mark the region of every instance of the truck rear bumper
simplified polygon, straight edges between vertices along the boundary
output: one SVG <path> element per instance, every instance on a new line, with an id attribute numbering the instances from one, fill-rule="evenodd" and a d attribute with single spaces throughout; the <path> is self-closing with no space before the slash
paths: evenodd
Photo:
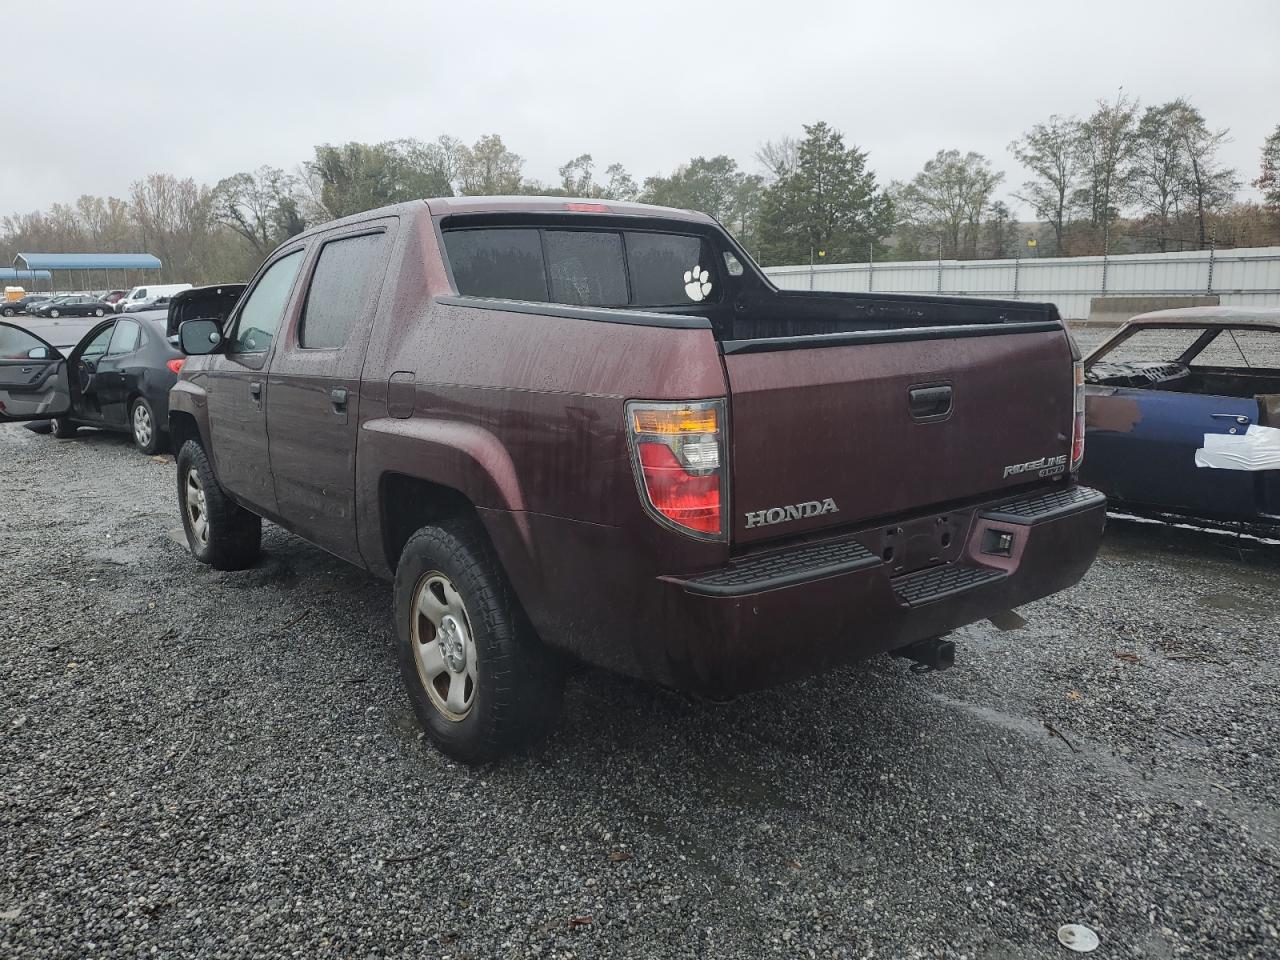
<path id="1" fill-rule="evenodd" d="M 751 557 L 693 576 L 659 577 L 662 630 L 649 636 L 663 652 L 660 661 L 650 648 L 646 673 L 675 687 L 718 697 L 771 686 L 935 636 L 1046 596 L 1077 583 L 1095 559 L 1105 520 L 1105 497 L 1090 488 L 1072 487 L 966 508 L 964 541 L 952 560 L 894 576 L 892 564 L 869 548 L 866 533 Z"/>

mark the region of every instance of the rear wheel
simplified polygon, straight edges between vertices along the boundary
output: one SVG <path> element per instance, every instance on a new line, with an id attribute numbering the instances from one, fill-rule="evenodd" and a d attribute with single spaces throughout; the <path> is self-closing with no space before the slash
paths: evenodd
<path id="1" fill-rule="evenodd" d="M 165 446 L 165 437 L 160 431 L 152 408 L 146 399 L 139 397 L 134 400 L 130 409 L 130 427 L 135 444 L 140 451 L 146 454 L 153 455 L 161 451 Z"/>
<path id="2" fill-rule="evenodd" d="M 261 531 L 261 518 L 249 512 L 229 498 L 217 483 L 206 453 L 197 441 L 191 440 L 184 444 L 177 458 L 177 492 L 187 541 L 193 555 L 202 562 L 221 570 L 238 570 L 252 565 L 260 553 Z"/>
<path id="3" fill-rule="evenodd" d="M 456 521 L 418 531 L 407 543 L 398 564 L 395 583 L 395 610 L 401 671 L 418 718 L 435 744 L 445 753 L 469 765 L 492 760 L 537 740 L 550 729 L 559 710 L 564 674 L 555 655 L 540 644 L 482 531 L 473 523 Z"/>
<path id="4" fill-rule="evenodd" d="M 58 417 L 49 421 L 51 426 L 51 431 L 54 436 L 59 439 L 67 439 L 75 436 L 78 429 L 77 425 L 65 417 Z"/>

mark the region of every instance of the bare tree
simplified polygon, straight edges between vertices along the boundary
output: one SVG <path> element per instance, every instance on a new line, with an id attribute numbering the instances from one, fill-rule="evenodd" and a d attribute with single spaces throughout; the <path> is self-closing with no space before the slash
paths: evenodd
<path id="1" fill-rule="evenodd" d="M 1198 243 L 1201 249 L 1207 246 L 1207 218 L 1230 203 L 1240 186 L 1240 181 L 1235 170 L 1221 165 L 1218 155 L 1221 146 L 1229 140 L 1229 132 L 1225 129 L 1210 131 L 1198 110 L 1184 103 L 1180 114 L 1179 129 L 1186 157 L 1185 184 L 1195 211 Z"/>
<path id="2" fill-rule="evenodd" d="M 1124 94 L 1122 89 L 1113 103 L 1098 101 L 1097 110 L 1080 124 L 1077 148 L 1084 184 L 1079 196 L 1093 226 L 1105 230 L 1119 217 L 1121 207 L 1130 200 L 1131 164 L 1136 145 L 1136 120 L 1138 102 Z"/>
<path id="3" fill-rule="evenodd" d="M 1259 176 L 1252 184 L 1263 193 L 1263 206 L 1273 212 L 1280 214 L 1280 124 L 1266 139 L 1263 144 Z"/>
<path id="4" fill-rule="evenodd" d="M 800 141 L 790 136 L 784 136 L 776 140 L 765 141 L 756 152 L 755 156 L 757 160 L 766 170 L 770 181 L 780 180 L 792 174 L 798 167 L 800 156 Z"/>
<path id="5" fill-rule="evenodd" d="M 1138 123 L 1132 171 L 1133 196 L 1145 216 L 1153 222 L 1158 232 L 1156 240 L 1159 251 L 1165 252 L 1169 245 L 1171 229 L 1187 199 L 1187 159 L 1181 127 L 1185 102 L 1180 99 L 1158 106 L 1148 107 Z"/>
<path id="6" fill-rule="evenodd" d="M 1021 193 L 1014 195 L 1033 209 L 1037 217 L 1048 222 L 1054 233 L 1057 254 L 1065 253 L 1067 234 L 1071 221 L 1072 198 L 1079 188 L 1078 144 L 1080 123 L 1077 118 L 1054 115 L 1047 122 L 1036 124 L 1019 139 L 1012 142 L 1008 149 L 1032 173 L 1032 178 L 1024 182 Z"/>

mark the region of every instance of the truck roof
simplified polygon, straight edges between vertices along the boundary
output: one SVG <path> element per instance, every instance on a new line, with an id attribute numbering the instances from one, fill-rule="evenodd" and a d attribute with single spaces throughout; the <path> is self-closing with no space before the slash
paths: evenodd
<path id="1" fill-rule="evenodd" d="M 537 213 L 562 214 L 567 212 L 602 213 L 623 216 L 656 217 L 703 223 L 715 223 L 712 217 L 696 211 L 631 202 L 606 199 L 536 196 L 463 196 L 427 199 L 426 203 L 434 216 L 465 214 Z M 582 209 L 581 205 L 600 209 Z"/>
<path id="2" fill-rule="evenodd" d="M 431 198 L 407 201 L 361 212 L 315 225 L 287 240 L 281 246 L 335 227 L 356 224 L 387 215 L 411 216 L 425 205 L 429 215 L 442 217 L 456 215 L 496 214 L 573 214 L 588 216 L 602 214 L 621 216 L 659 218 L 714 225 L 714 218 L 696 211 L 630 202 L 587 198 L 532 196 L 470 196 Z M 570 209 L 571 204 L 606 208 L 602 210 Z"/>

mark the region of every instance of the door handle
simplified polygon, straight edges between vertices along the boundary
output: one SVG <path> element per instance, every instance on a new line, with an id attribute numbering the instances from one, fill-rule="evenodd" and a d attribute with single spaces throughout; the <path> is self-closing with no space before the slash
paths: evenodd
<path id="1" fill-rule="evenodd" d="M 260 399 L 262 392 L 262 383 L 259 381 L 252 381 L 249 386 L 251 395 L 256 399 Z"/>
<path id="2" fill-rule="evenodd" d="M 331 389 L 329 396 L 331 404 L 335 413 L 345 413 L 348 400 L 348 390 L 342 387 Z"/>
<path id="3" fill-rule="evenodd" d="M 949 384 L 924 387 L 916 387 L 909 390 L 909 412 L 914 420 L 928 420 L 946 417 L 951 411 L 953 390 Z"/>
<path id="4" fill-rule="evenodd" d="M 1251 423 L 1249 416 L 1235 414 L 1223 413 L 1215 413 L 1210 415 L 1212 419 L 1232 420 L 1241 425 L 1247 425 Z"/>

